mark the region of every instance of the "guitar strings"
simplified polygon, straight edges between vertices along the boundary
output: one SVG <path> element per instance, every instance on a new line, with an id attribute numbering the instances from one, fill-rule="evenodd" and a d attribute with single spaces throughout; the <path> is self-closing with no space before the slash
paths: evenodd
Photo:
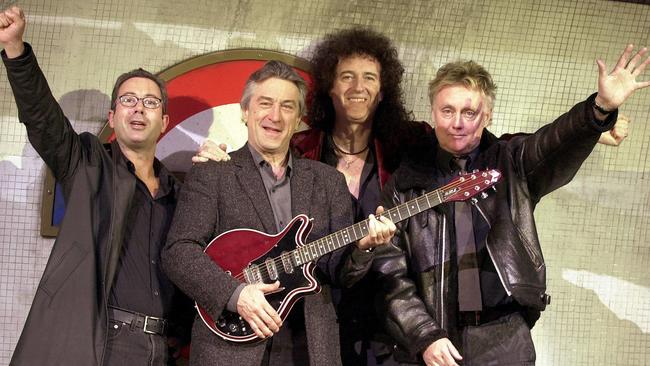
<path id="1" fill-rule="evenodd" d="M 437 189 L 429 192 L 412 200 L 394 207 L 386 211 L 385 215 L 393 211 L 399 211 L 399 207 L 403 206 L 407 207 L 409 202 L 420 200 L 426 198 L 427 203 L 431 196 L 440 197 L 440 192 L 447 191 L 472 182 L 479 179 L 482 174 L 488 171 L 483 171 L 475 173 L 469 173 L 464 176 L 474 175 L 477 177 L 466 180 L 456 179 L 448 184 Z M 279 257 L 273 258 L 273 267 L 278 268 L 283 262 L 283 257 L 289 257 L 289 263 L 291 263 L 291 253 L 292 253 L 298 250 L 306 250 L 310 252 L 308 248 L 316 247 L 321 242 L 325 244 L 328 237 L 334 236 L 338 233 L 348 229 L 343 229 L 336 232 L 315 240 L 302 246 L 285 253 L 282 253 Z M 265 261 L 257 265 L 259 275 L 262 282 L 270 281 L 271 279 Z M 242 282 L 247 282 L 244 273 L 247 267 L 242 271 L 243 272 L 233 277 Z M 366 227 L 368 227 L 369 218 L 358 222 L 349 227 L 359 226 L 363 223 L 366 223 Z M 447 201 L 440 200 L 440 202 L 427 208 L 428 209 Z M 351 243 L 345 243 L 342 247 Z M 488 185 L 483 190 L 489 187 Z"/>

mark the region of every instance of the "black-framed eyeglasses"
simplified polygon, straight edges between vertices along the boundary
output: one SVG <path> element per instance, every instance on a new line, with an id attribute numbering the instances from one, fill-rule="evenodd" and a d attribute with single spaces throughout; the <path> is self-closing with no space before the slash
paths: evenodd
<path id="1" fill-rule="evenodd" d="M 139 101 L 142 101 L 143 107 L 150 109 L 156 109 L 160 107 L 162 103 L 162 100 L 156 97 L 151 96 L 147 96 L 142 98 L 140 98 L 134 95 L 123 95 L 118 97 L 120 104 L 125 107 L 132 107 L 136 106 Z"/>

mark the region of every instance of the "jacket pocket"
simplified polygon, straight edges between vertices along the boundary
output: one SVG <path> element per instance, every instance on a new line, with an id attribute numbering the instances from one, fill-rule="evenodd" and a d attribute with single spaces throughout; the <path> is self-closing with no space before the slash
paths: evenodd
<path id="1" fill-rule="evenodd" d="M 75 241 L 65 253 L 61 256 L 61 260 L 57 264 L 51 263 L 51 265 L 56 266 L 44 276 L 39 286 L 41 290 L 51 297 L 53 297 L 56 293 L 84 259 L 87 256 L 88 252 L 82 245 Z"/>

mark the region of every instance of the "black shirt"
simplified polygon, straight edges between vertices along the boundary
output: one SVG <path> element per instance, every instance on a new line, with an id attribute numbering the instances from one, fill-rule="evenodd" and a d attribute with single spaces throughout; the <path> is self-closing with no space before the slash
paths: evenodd
<path id="1" fill-rule="evenodd" d="M 380 194 L 381 190 L 379 180 L 378 170 L 374 153 L 374 146 L 371 145 L 364 165 L 360 179 L 359 195 L 357 199 L 351 194 L 350 196 L 352 200 L 355 217 L 354 221 L 358 222 L 367 218 L 371 214 L 375 214 L 376 209 L 380 200 Z M 331 136 L 329 134 L 324 140 L 321 161 L 336 168 L 338 163 L 338 158 L 332 146 Z"/>
<path id="2" fill-rule="evenodd" d="M 110 296 L 109 305 L 157 317 L 168 317 L 171 309 L 172 298 L 174 294 L 175 288 L 171 282 L 163 272 L 160 263 L 160 252 L 166 240 L 166 236 L 173 216 L 177 198 L 177 185 L 173 177 L 163 167 L 157 159 L 154 163 L 155 174 L 159 179 L 159 190 L 153 198 L 144 183 L 136 177 L 136 186 L 126 224 L 123 244 L 121 250 L 120 258 Z M 135 169 L 132 163 L 127 161 L 129 171 L 135 175 Z"/>
<path id="3" fill-rule="evenodd" d="M 359 350 L 352 351 L 349 347 L 354 347 L 354 343 L 360 339 L 371 339 L 373 334 L 380 332 L 381 322 L 372 303 L 379 284 L 375 279 L 374 274 L 370 272 L 350 288 L 332 288 L 332 294 L 341 325 L 340 330 L 343 341 L 341 353 L 348 364 L 359 362 L 355 357 Z M 380 201 L 380 184 L 373 143 L 371 144 L 360 178 L 359 195 L 357 199 L 350 193 L 353 204 L 354 221 L 359 222 L 368 218 L 368 214 L 374 214 Z M 330 134 L 324 140 L 321 161 L 336 168 L 338 163 L 338 158 L 334 150 Z M 361 359 L 366 359 L 364 354 Z"/>
<path id="4" fill-rule="evenodd" d="M 490 257 L 486 245 L 487 238 L 489 231 L 489 225 L 482 217 L 474 205 L 472 205 L 472 218 L 476 247 L 477 258 L 480 269 L 480 283 L 482 299 L 484 308 L 491 308 L 510 303 L 514 300 L 507 295 L 499 277 L 493 262 Z M 436 164 L 439 171 L 445 182 L 449 181 L 458 175 L 454 163 L 452 163 L 453 155 L 438 147 L 436 159 Z M 490 167 L 480 166 L 479 157 L 479 152 L 478 148 L 469 153 L 466 167 L 466 171 L 471 171 L 475 169 L 485 169 Z M 450 224 L 450 231 L 455 233 L 454 220 L 454 203 L 448 203 L 448 211 L 450 215 L 447 220 Z M 451 241 L 451 250 L 455 259 L 456 248 L 455 235 L 450 235 Z"/>

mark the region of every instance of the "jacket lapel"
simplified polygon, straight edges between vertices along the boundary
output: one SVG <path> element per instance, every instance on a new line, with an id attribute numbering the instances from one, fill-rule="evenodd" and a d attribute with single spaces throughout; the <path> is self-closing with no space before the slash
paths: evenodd
<path id="1" fill-rule="evenodd" d="M 237 168 L 236 175 L 243 193 L 248 196 L 261 222 L 266 233 L 276 233 L 277 231 L 272 209 L 261 177 L 258 170 L 246 143 L 246 145 L 232 154 L 232 162 Z"/>
<path id="2" fill-rule="evenodd" d="M 130 210 L 130 206 L 135 190 L 136 181 L 134 175 L 129 171 L 124 157 L 118 144 L 115 140 L 111 146 L 111 151 L 113 162 L 112 191 L 113 202 L 111 218 L 110 240 L 106 252 L 106 265 L 104 274 L 105 292 L 106 297 L 110 294 L 116 269 L 119 262 L 125 228 L 125 220 Z"/>
<path id="3" fill-rule="evenodd" d="M 314 184 L 314 174 L 309 165 L 304 159 L 299 159 L 294 156 L 293 163 L 294 170 L 293 168 L 291 179 L 291 191 L 292 213 L 294 217 L 299 214 L 304 214 L 309 217 L 311 213 L 311 200 Z"/>

